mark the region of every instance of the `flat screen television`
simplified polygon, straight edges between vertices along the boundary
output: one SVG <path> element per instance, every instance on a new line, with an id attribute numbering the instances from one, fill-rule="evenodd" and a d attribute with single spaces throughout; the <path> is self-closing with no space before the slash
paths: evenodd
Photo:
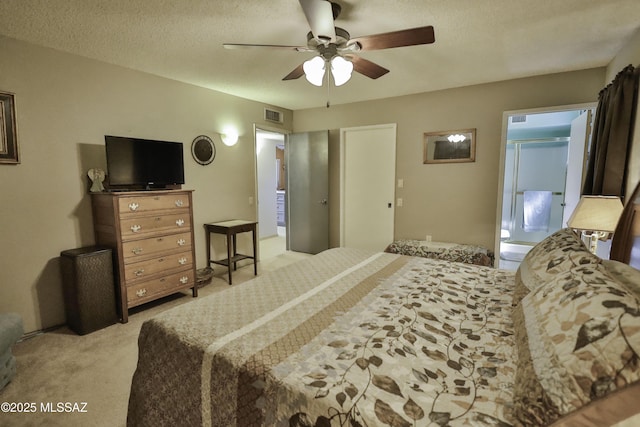
<path id="1" fill-rule="evenodd" d="M 172 185 L 184 184 L 183 144 L 178 142 L 161 141 L 127 137 L 105 135 L 105 141 L 107 165 L 107 182 L 111 188 L 141 189 L 165 188 Z"/>

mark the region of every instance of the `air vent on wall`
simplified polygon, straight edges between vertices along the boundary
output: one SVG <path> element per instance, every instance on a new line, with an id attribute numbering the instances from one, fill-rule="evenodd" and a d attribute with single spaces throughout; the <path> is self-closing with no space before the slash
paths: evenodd
<path id="1" fill-rule="evenodd" d="M 513 115 L 515 116 L 511 116 L 511 122 L 514 123 L 523 123 L 527 121 L 526 115 Z"/>
<path id="2" fill-rule="evenodd" d="M 265 108 L 264 113 L 264 120 L 279 123 L 283 123 L 283 113 L 279 111 L 270 109 L 269 108 Z"/>

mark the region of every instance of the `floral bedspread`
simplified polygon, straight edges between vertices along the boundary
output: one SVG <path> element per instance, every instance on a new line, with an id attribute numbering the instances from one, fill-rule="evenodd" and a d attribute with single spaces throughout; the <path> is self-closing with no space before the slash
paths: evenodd
<path id="1" fill-rule="evenodd" d="M 417 240 L 396 240 L 385 249 L 385 252 L 394 253 L 405 255 L 446 260 L 456 262 L 460 262 L 484 266 L 493 266 L 495 257 L 494 252 L 486 248 L 476 245 L 441 242 L 432 242 Z"/>
<path id="2" fill-rule="evenodd" d="M 511 305 L 514 273 L 485 267 L 420 258 L 345 249 L 333 249 L 225 291 L 168 311 L 143 325 L 139 341 L 139 363 L 132 383 L 128 419 L 128 425 L 299 426 L 345 426 L 510 425 L 510 407 L 515 360 Z"/>

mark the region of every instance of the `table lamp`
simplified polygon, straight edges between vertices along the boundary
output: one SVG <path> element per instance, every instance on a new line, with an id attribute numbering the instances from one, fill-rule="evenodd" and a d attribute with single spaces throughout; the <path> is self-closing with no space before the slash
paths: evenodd
<path id="1" fill-rule="evenodd" d="M 623 206 L 619 197 L 611 196 L 594 196 L 586 195 L 581 197 L 580 201 L 569 219 L 567 223 L 568 227 L 581 231 L 583 236 L 589 236 L 589 248 L 592 253 L 596 253 L 598 239 L 606 240 L 604 239 L 615 230 L 619 218 L 623 210 Z"/>

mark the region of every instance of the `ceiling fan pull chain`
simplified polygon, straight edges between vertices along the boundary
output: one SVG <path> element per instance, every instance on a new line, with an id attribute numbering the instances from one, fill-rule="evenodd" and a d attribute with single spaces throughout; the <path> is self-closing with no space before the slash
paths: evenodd
<path id="1" fill-rule="evenodd" d="M 331 74 L 327 72 L 325 74 L 327 81 L 327 97 L 326 108 L 329 108 L 330 106 L 330 81 L 329 74 Z"/>

